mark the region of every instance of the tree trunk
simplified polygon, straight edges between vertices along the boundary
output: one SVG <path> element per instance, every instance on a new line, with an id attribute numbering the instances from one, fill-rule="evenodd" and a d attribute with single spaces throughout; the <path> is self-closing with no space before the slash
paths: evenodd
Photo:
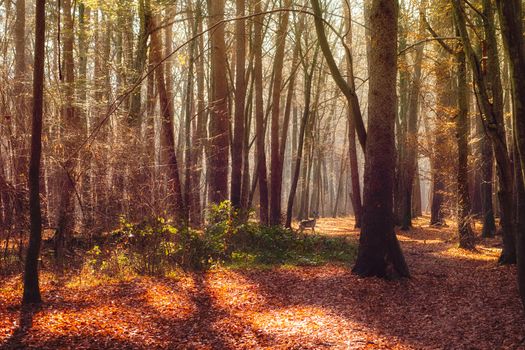
<path id="1" fill-rule="evenodd" d="M 255 18 L 254 31 L 254 45 L 255 57 L 254 70 L 255 92 L 255 107 L 256 129 L 256 137 L 257 173 L 260 202 L 259 214 L 261 224 L 266 226 L 269 222 L 269 208 L 268 185 L 265 146 L 264 108 L 263 93 L 263 72 L 262 51 L 263 35 L 262 30 L 263 28 L 264 16 L 260 15 Z M 255 13 L 262 13 L 260 1 L 255 1 Z"/>
<path id="2" fill-rule="evenodd" d="M 31 152 L 29 175 L 30 205 L 30 233 L 29 244 L 26 256 L 24 278 L 23 303 L 25 304 L 42 302 L 39 287 L 38 264 L 40 252 L 42 225 L 42 221 L 40 203 L 40 165 L 42 149 L 42 126 L 43 104 L 44 76 L 45 46 L 45 0 L 37 0 L 35 14 L 35 45 L 33 81 L 33 102 L 32 125 Z"/>
<path id="3" fill-rule="evenodd" d="M 193 153 L 192 136 L 192 121 L 194 113 L 194 64 L 196 53 L 197 40 L 193 40 L 190 45 L 188 51 L 187 83 L 186 85 L 185 118 L 185 125 L 184 129 L 185 133 L 185 146 L 184 150 L 185 156 L 184 196 L 185 210 L 185 218 L 191 221 L 190 214 L 195 211 L 193 210 L 195 196 L 190 193 L 195 191 L 199 194 L 199 187 L 193 187 L 192 184 L 196 182 L 192 180 L 194 162 L 192 160 Z M 192 34 L 194 37 L 197 33 L 197 21 L 191 20 Z M 189 13 L 192 13 L 191 3 L 187 7 Z"/>
<path id="4" fill-rule="evenodd" d="M 285 48 L 289 17 L 288 11 L 280 14 L 279 27 L 276 36 L 276 54 L 275 52 L 273 71 L 274 77 L 272 91 L 271 129 L 271 143 L 270 200 L 270 225 L 281 225 L 281 206 L 282 184 L 282 162 L 279 143 L 280 139 L 280 105 L 282 84 Z M 290 0 L 286 0 L 285 7 L 288 8 L 291 2 Z"/>
<path id="5" fill-rule="evenodd" d="M 456 131 L 458 154 L 457 183 L 458 189 L 457 199 L 458 211 L 458 221 L 459 247 L 467 249 L 474 249 L 475 245 L 474 240 L 474 235 L 471 225 L 472 217 L 471 219 L 470 201 L 468 181 L 468 137 L 469 133 L 468 110 L 468 94 L 467 73 L 465 53 L 460 51 L 456 54 L 457 68 L 457 94 L 458 110 L 456 118 Z"/>
<path id="6" fill-rule="evenodd" d="M 209 27 L 217 25 L 210 34 L 211 40 L 211 79 L 212 83 L 211 100 L 211 114 L 209 124 L 210 141 L 209 144 L 209 157 L 210 173 L 214 175 L 209 178 L 209 196 L 210 202 L 216 204 L 220 203 L 228 198 L 229 127 L 228 90 L 227 65 L 226 47 L 224 35 L 225 27 L 224 23 L 218 24 L 224 19 L 224 12 L 225 0 L 208 0 L 209 18 Z"/>
<path id="7" fill-rule="evenodd" d="M 24 207 L 27 199 L 25 190 L 27 175 L 28 156 L 27 132 L 27 116 L 28 108 L 26 80 L 27 76 L 26 56 L 25 52 L 26 48 L 25 28 L 26 22 L 26 0 L 18 0 L 16 3 L 16 18 L 14 28 L 15 50 L 14 84 L 13 93 L 16 98 L 16 123 L 13 123 L 16 127 L 15 133 L 12 138 L 13 143 L 12 146 L 14 154 L 14 188 L 16 192 L 14 200 L 15 219 L 14 222 L 15 230 L 21 233 L 24 229 L 26 211 Z"/>
<path id="8" fill-rule="evenodd" d="M 351 106 L 352 112 L 355 122 L 356 130 L 360 144 L 363 150 L 365 149 L 366 140 L 367 136 L 359 105 L 358 99 L 354 89 L 347 83 L 337 66 L 329 45 L 324 28 L 324 22 L 322 18 L 322 12 L 318 0 L 311 0 L 311 3 L 314 14 L 315 26 L 318 38 L 318 41 L 332 76 L 336 84 L 345 96 L 349 105 Z M 346 46 L 345 51 L 348 57 L 352 55 Z"/>
<path id="9" fill-rule="evenodd" d="M 419 100 L 424 46 L 422 43 L 416 49 L 414 64 L 414 70 L 411 81 L 411 86 L 408 100 L 407 119 L 407 125 L 403 147 L 404 153 L 401 172 L 401 213 L 401 230 L 408 230 L 412 225 L 412 200 L 414 185 L 414 178 L 416 173 L 417 157 L 418 133 L 417 127 L 418 123 Z M 422 1 L 420 5 L 419 14 L 419 35 L 423 37 L 425 30 L 425 26 L 424 22 L 426 7 L 426 1 Z"/>
<path id="10" fill-rule="evenodd" d="M 146 65 L 147 58 L 148 38 L 150 34 L 149 30 L 150 26 L 151 16 L 150 5 L 149 0 L 139 0 L 138 3 L 139 31 L 133 64 L 132 77 L 131 82 L 134 83 L 140 78 Z M 131 99 L 128 120 L 128 125 L 134 127 L 139 127 L 141 120 L 141 107 L 142 103 L 140 86 L 134 90 L 131 96 Z"/>
<path id="11" fill-rule="evenodd" d="M 508 151 L 502 110 L 498 105 L 502 106 L 501 83 L 499 77 L 499 68 L 497 55 L 495 49 L 496 45 L 495 34 L 493 25 L 489 27 L 487 43 L 491 43 L 488 49 L 490 69 L 493 70 L 487 82 L 484 76 L 480 62 L 471 45 L 467 30 L 463 13 L 459 2 L 455 0 L 453 3 L 456 20 L 463 44 L 463 48 L 470 63 L 475 81 L 475 86 L 478 99 L 484 118 L 485 130 L 491 139 L 497 164 L 497 171 L 499 183 L 499 190 L 498 194 L 501 216 L 500 220 L 503 231 L 503 240 L 504 246 L 500 259 L 500 263 L 516 263 L 515 234 L 513 220 L 514 216 L 513 201 L 513 180 L 512 167 Z"/>
<path id="12" fill-rule="evenodd" d="M 348 135 L 349 144 L 348 145 L 350 169 L 350 175 L 352 187 L 352 204 L 355 220 L 355 227 L 357 228 L 361 227 L 362 210 L 361 193 L 358 162 L 357 156 L 355 116 L 353 114 L 353 110 L 351 105 L 347 103 Z M 346 51 L 347 77 L 347 82 L 351 88 L 351 89 L 355 91 L 354 75 L 353 68 L 353 58 L 350 51 Z M 351 9 L 347 6 L 345 6 L 346 26 L 346 44 L 351 50 L 352 46 L 352 24 Z"/>
<path id="13" fill-rule="evenodd" d="M 74 97 L 75 93 L 75 85 L 73 46 L 74 46 L 72 7 L 71 0 L 62 1 L 64 21 L 63 36 L 63 80 L 62 91 L 65 103 L 62 107 L 61 114 L 65 132 L 63 138 L 66 161 L 61 165 L 60 174 L 61 187 L 58 219 L 55 243 L 55 254 L 60 267 L 62 265 L 66 243 L 72 233 L 75 225 L 74 199 L 75 185 L 74 180 L 76 177 L 74 173 L 78 165 L 78 161 L 72 154 L 78 142 L 79 136 L 84 134 L 83 129 L 83 125 L 76 110 Z"/>
<path id="14" fill-rule="evenodd" d="M 157 89 L 159 97 L 159 103 L 162 116 L 162 127 L 163 145 L 162 150 L 166 155 L 169 177 L 170 197 L 173 202 L 174 207 L 175 219 L 178 225 L 182 225 L 187 221 L 184 202 L 182 196 L 181 185 L 178 162 L 176 152 L 176 148 L 174 140 L 173 121 L 173 111 L 172 98 L 168 94 L 166 87 L 164 75 L 164 66 L 161 64 L 156 70 L 155 74 L 157 83 Z M 162 41 L 161 32 L 157 26 L 160 22 L 157 15 L 152 18 L 152 33 L 150 54 L 154 57 L 153 62 L 158 65 L 161 61 L 162 47 Z"/>
<path id="15" fill-rule="evenodd" d="M 245 103 L 246 93 L 245 72 L 246 50 L 246 33 L 244 20 L 237 20 L 235 23 L 236 61 L 235 86 L 235 103 L 234 126 L 232 148 L 231 181 L 231 201 L 234 208 L 241 209 L 241 197 L 242 179 L 243 163 L 244 159 L 243 155 L 245 130 Z M 245 0 L 236 0 L 236 13 L 237 17 L 242 17 L 245 13 Z"/>
<path id="16" fill-rule="evenodd" d="M 370 73 L 369 86 L 370 91 L 368 121 L 368 135 L 366 147 L 364 187 L 364 200 L 362 226 L 357 259 L 352 271 L 359 276 L 373 276 L 384 277 L 393 273 L 406 278 L 410 274 L 394 230 L 393 213 L 393 190 L 395 159 L 394 128 L 396 113 L 397 34 L 397 19 L 398 9 L 397 2 L 393 0 L 373 0 L 370 14 L 371 43 L 376 43 L 375 49 L 371 51 L 370 63 L 373 68 Z M 394 271 L 387 271 L 390 265 Z"/>
<path id="17" fill-rule="evenodd" d="M 292 178 L 288 200 L 285 227 L 290 228 L 292 220 L 295 197 L 299 180 L 299 176 L 301 171 L 301 164 L 303 160 L 303 156 L 305 136 L 307 126 L 308 126 L 310 114 L 311 92 L 312 88 L 313 74 L 317 61 L 317 54 L 318 50 L 316 49 L 311 67 L 305 68 L 304 73 L 305 80 L 304 85 L 305 86 L 304 93 L 304 109 L 302 118 L 300 122 L 297 150 L 295 157 Z"/>
<path id="18" fill-rule="evenodd" d="M 204 150 L 204 146 L 206 138 L 206 133 L 207 113 L 204 100 L 205 96 L 204 61 L 205 56 L 203 39 L 201 36 L 198 40 L 199 58 L 196 65 L 197 101 L 197 124 L 194 136 L 195 143 L 193 149 L 194 153 L 191 158 L 193 163 L 191 176 L 192 180 L 191 205 L 190 222 L 193 226 L 198 227 L 202 224 L 202 207 L 200 195 L 201 191 L 201 182 L 203 163 L 202 159 Z M 196 11 L 196 18 L 197 32 L 202 32 L 202 10 L 199 2 Z"/>

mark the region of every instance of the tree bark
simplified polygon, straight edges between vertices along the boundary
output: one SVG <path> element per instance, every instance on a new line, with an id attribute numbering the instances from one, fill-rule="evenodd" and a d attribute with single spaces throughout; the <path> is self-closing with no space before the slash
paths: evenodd
<path id="1" fill-rule="evenodd" d="M 280 14 L 279 26 L 276 35 L 276 50 L 274 60 L 273 72 L 274 76 L 272 91 L 271 128 L 271 138 L 270 191 L 270 226 L 281 225 L 281 207 L 282 185 L 282 162 L 280 148 L 280 105 L 282 84 L 284 59 L 289 18 L 288 12 L 284 12 Z M 291 2 L 290 0 L 286 0 L 285 7 L 288 8 Z"/>
<path id="2" fill-rule="evenodd" d="M 353 109 L 351 105 L 347 103 L 348 137 L 348 151 L 352 192 L 352 204 L 355 220 L 355 227 L 360 229 L 361 225 L 362 213 L 361 190 L 359 175 L 359 171 L 357 155 L 356 138 L 356 127 L 355 120 L 356 118 L 353 113 Z M 351 51 L 352 45 L 352 24 L 351 9 L 347 6 L 345 6 L 345 13 L 346 19 L 345 23 L 346 27 L 346 33 L 345 42 Z M 355 87 L 353 67 L 353 58 L 350 51 L 346 51 L 347 77 L 347 82 L 353 91 L 355 91 Z"/>
<path id="3" fill-rule="evenodd" d="M 311 4 L 315 15 L 314 17 L 316 30 L 320 47 L 323 53 L 332 76 L 336 84 L 345 96 L 348 103 L 351 107 L 355 122 L 356 130 L 360 144 L 363 150 L 365 149 L 367 135 L 360 109 L 357 96 L 354 90 L 349 86 L 338 68 L 330 48 L 324 28 L 324 21 L 323 21 L 321 8 L 318 0 L 311 0 Z M 350 57 L 352 53 L 346 52 Z"/>
<path id="4" fill-rule="evenodd" d="M 502 86 L 494 71 L 487 82 L 484 76 L 479 59 L 473 49 L 467 32 L 464 15 L 457 0 L 453 0 L 454 12 L 466 55 L 470 63 L 475 81 L 475 87 L 482 113 L 485 129 L 492 142 L 497 165 L 497 171 L 499 183 L 499 190 L 498 194 L 501 216 L 500 220 L 503 231 L 503 240 L 504 246 L 500 259 L 500 263 L 508 264 L 516 262 L 515 234 L 513 220 L 514 216 L 513 201 L 513 180 L 512 167 L 506 141 L 505 128 L 502 111 L 497 105 L 503 100 L 498 91 Z M 497 55 L 492 49 L 488 54 L 491 58 L 487 62 L 491 65 L 490 69 L 499 71 Z M 489 40 L 494 46 L 495 34 L 488 34 Z M 493 96 L 491 101 L 491 92 Z"/>
<path id="5" fill-rule="evenodd" d="M 209 178 L 209 196 L 210 202 L 216 204 L 220 203 L 228 198 L 229 138 L 228 78 L 227 75 L 227 62 L 225 38 L 224 37 L 225 27 L 224 23 L 216 25 L 224 19 L 224 12 L 225 0 L 208 0 L 209 22 L 209 28 L 217 25 L 213 30 L 210 35 L 211 39 L 211 78 L 212 84 L 211 99 L 211 112 L 209 124 L 210 141 L 209 144 L 209 159 L 210 173 L 214 175 Z"/>
<path id="6" fill-rule="evenodd" d="M 364 188 L 364 198 L 362 226 L 358 250 L 358 256 L 352 272 L 360 276 L 372 276 L 383 277 L 392 274 L 404 277 L 409 277 L 409 271 L 394 230 L 393 213 L 393 190 L 395 159 L 394 128 L 396 113 L 397 34 L 397 20 L 398 10 L 397 1 L 391 0 L 373 0 L 370 15 L 370 22 L 371 42 L 377 44 L 371 52 L 370 63 L 373 68 L 370 73 L 369 86 L 370 92 L 368 115 L 368 138 L 366 146 Z M 392 266 L 393 271 L 388 271 L 388 266 Z"/>
<path id="7" fill-rule="evenodd" d="M 244 20 L 237 20 L 235 24 L 236 57 L 235 90 L 235 106 L 233 139 L 232 144 L 231 185 L 231 201 L 234 208 L 241 209 L 241 199 L 242 177 L 244 157 L 243 158 L 245 127 L 245 105 L 246 93 L 245 72 L 246 50 L 246 32 Z M 237 17 L 242 17 L 245 13 L 245 0 L 236 0 L 236 13 Z"/>
<path id="8" fill-rule="evenodd" d="M 292 220 L 295 197 L 299 180 L 299 176 L 301 171 L 301 164 L 303 160 L 304 145 L 306 130 L 309 122 L 310 114 L 311 94 L 314 69 L 317 63 L 318 48 L 316 50 L 312 64 L 309 68 L 305 67 L 304 72 L 304 109 L 302 118 L 300 122 L 297 150 L 295 157 L 289 196 L 288 198 L 286 218 L 285 227 L 290 228 Z"/>
<path id="9" fill-rule="evenodd" d="M 465 53 L 462 50 L 456 53 L 457 71 L 457 99 L 458 107 L 456 119 L 456 133 L 458 154 L 457 181 L 458 195 L 457 193 L 459 246 L 466 249 L 474 249 L 475 245 L 474 240 L 474 235 L 471 225 L 472 218 L 471 216 L 468 180 L 468 138 L 469 134 L 468 111 L 468 96 L 467 73 Z"/>
<path id="10" fill-rule="evenodd" d="M 522 183 L 517 185 L 522 187 L 525 180 L 525 81 L 523 78 L 525 75 L 525 51 L 523 35 L 522 12 L 522 4 L 520 0 L 496 0 L 498 9 L 503 40 L 509 61 L 511 80 L 513 103 L 513 111 L 514 141 L 518 151 L 521 168 L 521 176 L 518 177 Z M 518 278 L 522 303 L 525 307 L 525 258 L 524 231 L 520 229 L 517 233 L 518 245 L 517 257 L 518 263 Z"/>
<path id="11" fill-rule="evenodd" d="M 75 103 L 75 88 L 74 57 L 73 53 L 74 45 L 72 9 L 71 0 L 63 0 L 62 5 L 64 19 L 63 38 L 63 79 L 62 90 L 64 101 L 61 112 L 62 120 L 65 132 L 63 138 L 66 161 L 61 165 L 60 174 L 60 187 L 61 185 L 57 230 L 55 242 L 55 254 L 60 267 L 62 266 L 66 242 L 72 234 L 75 224 L 75 212 L 74 214 L 75 203 L 74 199 L 75 185 L 74 180 L 76 177 L 74 173 L 77 169 L 78 165 L 78 160 L 74 157 L 70 157 L 78 142 L 79 136 L 84 134 L 83 129 L 83 125 L 76 110 Z"/>
<path id="12" fill-rule="evenodd" d="M 178 162 L 174 138 L 173 123 L 173 111 L 172 98 L 168 94 L 166 87 L 164 75 L 164 66 L 161 64 L 156 70 L 155 74 L 156 78 L 160 109 L 162 116 L 162 131 L 163 143 L 162 152 L 166 153 L 166 158 L 168 163 L 170 196 L 174 206 L 175 219 L 178 225 L 182 225 L 187 222 L 185 206 L 183 199 L 180 179 Z M 158 65 L 162 58 L 162 41 L 161 32 L 158 27 L 159 20 L 156 14 L 152 19 L 152 30 L 150 54 L 154 57 L 153 62 Z"/>
<path id="13" fill-rule="evenodd" d="M 414 178 L 416 174 L 417 156 L 418 134 L 417 126 L 418 122 L 419 100 L 424 47 L 423 43 L 416 48 L 414 63 L 414 71 L 412 76 L 408 102 L 406 130 L 403 149 L 404 151 L 403 160 L 401 163 L 401 206 L 402 210 L 401 215 L 401 230 L 408 230 L 412 225 L 412 200 L 414 185 Z M 426 7 L 426 1 L 420 2 L 419 17 L 419 35 L 423 37 L 425 30 L 425 22 L 424 22 Z"/>
<path id="14" fill-rule="evenodd" d="M 39 287 L 38 264 L 40 252 L 42 226 L 42 222 L 40 202 L 40 167 L 42 148 L 42 126 L 43 104 L 44 76 L 45 46 L 45 27 L 46 23 L 45 14 L 45 0 L 37 0 L 35 12 L 35 45 L 33 81 L 33 103 L 32 124 L 31 153 L 29 175 L 30 205 L 30 233 L 29 244 L 26 256 L 24 276 L 23 304 L 38 303 L 42 301 Z"/>
<path id="15" fill-rule="evenodd" d="M 262 56 L 263 30 L 264 15 L 260 15 L 255 18 L 254 31 L 254 47 L 255 55 L 254 70 L 255 92 L 255 107 L 256 129 L 256 136 L 257 174 L 260 200 L 259 198 L 260 206 L 259 211 L 260 221 L 263 226 L 269 224 L 269 204 L 267 170 L 265 148 L 264 106 L 263 95 L 263 69 Z M 255 13 L 262 13 L 260 1 L 255 0 Z"/>

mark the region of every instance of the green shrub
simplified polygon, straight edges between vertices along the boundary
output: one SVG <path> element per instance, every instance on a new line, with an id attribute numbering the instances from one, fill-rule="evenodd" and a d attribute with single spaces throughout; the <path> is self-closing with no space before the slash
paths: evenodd
<path id="1" fill-rule="evenodd" d="M 160 217 L 146 219 L 139 223 L 130 223 L 122 218 L 120 228 L 114 231 L 104 244 L 94 246 L 88 253 L 88 264 L 92 270 L 113 274 L 121 273 L 128 268 L 139 274 L 156 275 L 166 273 L 170 269 L 177 267 L 184 269 L 197 270 L 207 269 L 216 264 L 223 263 L 241 266 L 286 264 L 315 265 L 330 261 L 350 262 L 355 256 L 355 246 L 342 238 L 330 238 L 318 235 L 297 235 L 294 231 L 281 227 L 267 227 L 250 220 L 242 221 L 228 200 L 207 209 L 207 223 L 203 230 L 196 230 L 186 227 L 178 229 L 170 221 Z"/>

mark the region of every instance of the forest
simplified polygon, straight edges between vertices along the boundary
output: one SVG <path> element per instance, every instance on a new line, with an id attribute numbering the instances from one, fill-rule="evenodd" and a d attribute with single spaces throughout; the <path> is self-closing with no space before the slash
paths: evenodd
<path id="1" fill-rule="evenodd" d="M 0 349 L 525 349 L 525 23 L 521 0 L 0 0 Z"/>

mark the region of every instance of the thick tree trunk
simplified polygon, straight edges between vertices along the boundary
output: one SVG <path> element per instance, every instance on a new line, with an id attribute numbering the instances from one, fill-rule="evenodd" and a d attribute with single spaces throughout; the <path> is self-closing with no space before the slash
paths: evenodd
<path id="1" fill-rule="evenodd" d="M 400 276 L 409 276 L 409 271 L 394 230 L 393 213 L 393 190 L 395 159 L 394 128 L 396 113 L 397 34 L 397 17 L 398 11 L 397 2 L 393 0 L 373 0 L 370 14 L 370 21 L 371 41 L 376 44 L 375 49 L 371 51 L 370 63 L 373 68 L 370 73 L 370 89 L 368 131 L 365 160 L 364 200 L 362 226 L 356 263 L 352 271 L 361 276 L 373 276 L 384 277 L 390 274 L 387 267 L 392 266 L 394 273 Z"/>

